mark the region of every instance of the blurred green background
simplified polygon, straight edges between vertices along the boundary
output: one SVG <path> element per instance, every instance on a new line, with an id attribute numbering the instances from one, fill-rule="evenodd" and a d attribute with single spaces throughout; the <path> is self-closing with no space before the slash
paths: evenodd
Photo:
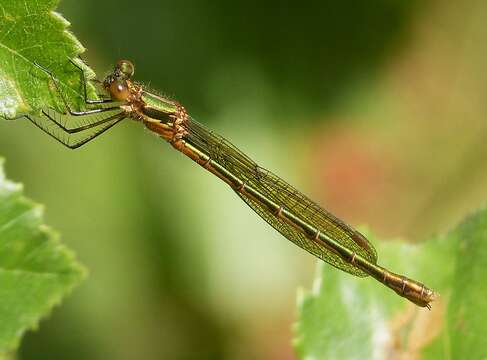
<path id="1" fill-rule="evenodd" d="M 487 54 L 485 18 L 487 3 L 471 0 L 461 2 L 381 0 L 302 2 L 185 1 L 65 0 L 59 10 L 72 24 L 71 29 L 87 48 L 84 58 L 102 78 L 119 58 L 131 59 L 136 65 L 136 79 L 184 103 L 191 115 L 223 135 L 265 167 L 271 169 L 351 224 L 365 224 L 385 238 L 402 237 L 415 242 L 453 227 L 465 214 L 481 205 L 487 197 L 486 134 Z M 0 123 L 0 154 L 6 157 L 8 177 L 24 183 L 29 197 L 47 205 L 47 222 L 61 232 L 63 239 L 90 270 L 90 277 L 39 329 L 26 337 L 19 355 L 21 359 L 290 359 L 295 357 L 291 345 L 297 287 L 311 285 L 316 260 L 281 237 L 240 201 L 229 188 L 137 124 L 128 121 L 79 151 L 66 150 L 26 121 Z"/>

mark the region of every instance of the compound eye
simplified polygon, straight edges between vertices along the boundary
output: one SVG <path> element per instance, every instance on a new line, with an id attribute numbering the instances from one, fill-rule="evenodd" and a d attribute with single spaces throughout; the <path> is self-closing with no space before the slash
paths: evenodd
<path id="1" fill-rule="evenodd" d="M 117 64 L 117 68 L 120 72 L 121 75 L 126 79 L 128 79 L 133 76 L 134 72 L 134 66 L 130 61 L 126 60 L 120 60 Z"/>
<path id="2" fill-rule="evenodd" d="M 112 99 L 114 99 L 120 101 L 126 101 L 130 93 L 126 82 L 124 80 L 123 82 L 119 81 L 114 81 L 110 84 L 109 91 L 110 92 Z"/>

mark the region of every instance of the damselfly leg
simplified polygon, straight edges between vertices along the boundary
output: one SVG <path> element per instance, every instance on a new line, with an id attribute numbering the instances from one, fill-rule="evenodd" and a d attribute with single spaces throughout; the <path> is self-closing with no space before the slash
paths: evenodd
<path id="1" fill-rule="evenodd" d="M 87 93 L 87 78 L 84 71 L 81 66 L 79 66 L 76 62 L 71 59 L 69 59 L 72 65 L 78 69 L 80 73 L 80 80 L 82 84 L 84 95 L 84 100 L 85 104 L 90 105 L 96 104 L 113 103 L 114 101 L 106 94 L 96 94 L 102 99 L 89 99 Z M 91 82 L 101 85 L 102 83 L 99 79 L 90 79 Z M 81 57 L 77 57 L 84 63 L 85 63 Z"/>
<path id="2" fill-rule="evenodd" d="M 56 90 L 60 96 L 63 102 L 66 109 L 71 116 L 83 116 L 115 110 L 115 109 L 119 108 L 119 105 L 112 106 L 108 107 L 102 107 L 94 109 L 81 111 L 73 111 L 65 95 L 61 89 L 59 85 L 59 80 L 55 77 L 53 73 L 46 68 L 35 62 L 34 61 L 34 65 L 46 73 L 52 80 L 56 88 Z M 83 85 L 85 89 L 84 100 L 86 104 L 90 104 L 91 100 L 87 99 L 86 86 L 86 78 L 83 73 Z M 111 99 L 108 103 L 114 103 Z M 105 100 L 100 100 L 102 104 Z"/>
<path id="3" fill-rule="evenodd" d="M 89 99 L 87 92 L 87 80 L 84 72 L 82 68 L 72 60 L 70 61 L 80 72 L 84 103 L 88 106 L 98 105 L 98 107 L 86 110 L 73 110 L 61 88 L 59 81 L 50 70 L 37 63 L 34 63 L 36 67 L 46 73 L 53 82 L 56 92 L 59 96 L 67 112 L 61 114 L 52 109 L 45 110 L 41 110 L 42 116 L 25 115 L 34 125 L 65 146 L 71 149 L 76 149 L 94 139 L 118 123 L 126 117 L 126 113 L 120 109 L 120 103 L 107 98 L 97 99 Z M 68 126 L 67 123 L 72 122 L 75 118 L 83 118 L 82 123 L 74 124 L 76 126 Z M 103 106 L 103 104 L 110 104 L 110 106 Z M 65 117 L 64 121 L 61 120 Z"/>

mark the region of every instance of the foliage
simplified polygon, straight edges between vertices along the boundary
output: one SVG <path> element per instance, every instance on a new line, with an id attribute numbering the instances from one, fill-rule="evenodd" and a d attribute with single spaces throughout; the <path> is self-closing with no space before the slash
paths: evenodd
<path id="1" fill-rule="evenodd" d="M 59 0 L 3 0 L 0 4 L 0 116 L 9 119 L 17 118 L 24 113 L 39 113 L 40 109 L 49 106 L 58 110 L 63 109 L 59 95 L 53 89 L 53 84 L 49 75 L 38 66 L 40 66 L 53 73 L 58 80 L 69 102 L 75 106 L 82 106 L 81 85 L 80 78 L 84 74 L 69 61 L 77 56 L 85 50 L 76 38 L 66 30 L 69 24 L 63 17 L 53 11 Z M 74 61 L 91 77 L 93 73 L 79 58 Z M 88 91 L 93 97 L 93 88 L 89 85 Z"/>
<path id="2" fill-rule="evenodd" d="M 37 327 L 39 320 L 44 317 L 83 279 L 85 272 L 82 266 L 76 262 L 71 252 L 59 242 L 58 235 L 51 229 L 43 224 L 43 209 L 41 205 L 37 204 L 23 196 L 22 186 L 5 179 L 2 165 L 4 161 L 0 161 L 0 320 L 0 356 L 15 349 L 26 330 Z"/>
<path id="3" fill-rule="evenodd" d="M 487 247 L 485 241 L 487 234 L 487 210 L 485 209 L 466 219 L 461 225 L 445 236 L 417 245 L 411 245 L 397 242 L 381 244 L 379 253 L 387 263 L 394 264 L 393 270 L 423 281 L 437 291 L 440 296 L 432 305 L 432 311 L 411 304 L 371 280 L 360 280 L 332 269 L 327 265 L 319 266 L 312 293 L 300 292 L 299 307 L 299 320 L 296 326 L 295 348 L 301 359 L 358 358 L 380 359 L 407 356 L 424 359 L 455 358 L 481 359 L 487 357 L 485 322 L 484 318 L 487 311 L 485 296 L 487 284 L 483 280 L 487 271 Z"/>

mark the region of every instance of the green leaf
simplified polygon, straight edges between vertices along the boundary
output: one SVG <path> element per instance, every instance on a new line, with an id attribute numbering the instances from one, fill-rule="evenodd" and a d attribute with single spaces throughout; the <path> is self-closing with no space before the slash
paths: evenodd
<path id="1" fill-rule="evenodd" d="M 18 345 L 21 337 L 26 330 L 35 328 L 40 320 L 48 314 L 85 276 L 85 270 L 80 264 L 76 262 L 72 253 L 60 243 L 56 233 L 43 224 L 43 208 L 39 205 L 24 197 L 21 185 L 6 180 L 3 171 L 3 161 L 0 160 L 0 338 L 0 357 L 14 350 Z"/>
<path id="2" fill-rule="evenodd" d="M 432 310 L 418 307 L 399 296 L 370 277 L 362 279 L 356 278 L 320 263 L 312 291 L 308 293 L 301 290 L 299 294 L 298 307 L 299 320 L 295 326 L 295 347 L 300 359 L 368 359 L 401 358 L 406 355 L 412 358 L 432 359 L 447 358 L 449 334 L 445 333 L 446 309 L 450 295 L 455 271 L 456 243 L 451 234 L 445 237 L 434 239 L 418 245 L 395 242 L 380 243 L 374 240 L 383 265 L 393 271 L 423 282 L 441 295 L 432 305 Z"/>
<path id="3" fill-rule="evenodd" d="M 456 270 L 452 282 L 452 291 L 448 310 L 447 335 L 450 340 L 451 348 L 450 359 L 487 359 L 487 353 L 487 302 L 486 298 L 487 292 L 487 208 L 468 218 L 452 233 L 450 238 L 456 245 Z"/>
<path id="4" fill-rule="evenodd" d="M 18 117 L 25 113 L 38 114 L 42 108 L 51 107 L 63 113 L 65 108 L 50 76 L 34 64 L 38 64 L 49 70 L 58 79 L 62 90 L 71 106 L 75 108 L 83 107 L 82 72 L 68 60 L 74 59 L 75 63 L 82 67 L 86 76 L 91 79 L 95 74 L 78 57 L 85 49 L 71 33 L 66 30 L 69 24 L 62 16 L 53 11 L 59 0 L 2 0 L 0 4 L 0 116 L 9 119 Z M 89 96 L 95 97 L 93 86 L 88 84 Z"/>

